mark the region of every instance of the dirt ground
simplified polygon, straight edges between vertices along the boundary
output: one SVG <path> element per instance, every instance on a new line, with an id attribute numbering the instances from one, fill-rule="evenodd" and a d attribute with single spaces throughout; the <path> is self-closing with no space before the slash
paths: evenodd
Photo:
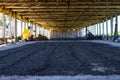
<path id="1" fill-rule="evenodd" d="M 0 51 L 0 75 L 78 75 L 76 74 L 83 75 L 89 74 L 96 75 L 103 75 L 120 74 L 120 48 L 110 46 L 110 45 L 103 44 L 90 42 L 80 42 L 82 41 L 76 42 L 75 41 L 71 42 L 68 41 L 64 42 L 57 41 L 55 42 L 39 42 L 32 44 L 27 45 L 17 48 L 7 50 L 3 51 Z"/>

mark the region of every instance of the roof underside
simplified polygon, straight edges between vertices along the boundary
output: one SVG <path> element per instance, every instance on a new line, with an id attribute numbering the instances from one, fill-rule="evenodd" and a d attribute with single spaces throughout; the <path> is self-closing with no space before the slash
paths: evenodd
<path id="1" fill-rule="evenodd" d="M 11 12 L 16 12 L 18 15 L 28 19 L 31 22 L 35 22 L 33 23 L 39 24 L 43 27 L 45 28 L 56 29 L 62 30 L 75 29 L 79 29 L 84 27 L 89 26 L 107 19 L 120 13 L 120 1 L 118 0 L 0 0 L 0 6 L 4 6 L 4 8 L 13 11 Z"/>

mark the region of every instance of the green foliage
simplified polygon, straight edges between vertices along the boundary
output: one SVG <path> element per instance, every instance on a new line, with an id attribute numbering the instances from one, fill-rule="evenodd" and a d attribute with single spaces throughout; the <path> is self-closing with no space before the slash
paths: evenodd
<path id="1" fill-rule="evenodd" d="M 108 36 L 111 36 L 111 33 L 108 33 Z M 120 35 L 120 31 L 118 31 L 118 35 Z M 114 33 L 112 33 L 112 36 L 114 36 Z"/>
<path id="2" fill-rule="evenodd" d="M 120 31 L 118 31 L 118 35 L 120 35 Z"/>

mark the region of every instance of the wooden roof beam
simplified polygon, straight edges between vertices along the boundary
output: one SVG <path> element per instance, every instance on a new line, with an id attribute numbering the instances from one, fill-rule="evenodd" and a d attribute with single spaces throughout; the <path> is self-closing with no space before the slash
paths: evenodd
<path id="1" fill-rule="evenodd" d="M 120 9 L 120 6 L 90 6 L 84 5 L 86 6 L 70 6 L 71 9 L 81 8 L 85 9 L 88 8 L 97 9 L 95 8 L 99 9 L 104 8 L 106 9 L 107 8 L 108 9 L 113 8 Z M 31 7 L 23 6 L 4 6 L 7 8 L 24 8 L 22 9 L 26 8 L 30 9 L 28 8 L 35 9 L 47 8 L 47 6 L 29 6 Z M 69 7 L 65 6 L 59 6 L 60 9 L 61 7 L 61 9 L 64 8 L 65 9 L 66 8 L 67 9 Z M 56 8 L 54 9 L 58 8 L 59 7 L 54 6 L 49 6 L 48 10 L 50 8 Z"/>

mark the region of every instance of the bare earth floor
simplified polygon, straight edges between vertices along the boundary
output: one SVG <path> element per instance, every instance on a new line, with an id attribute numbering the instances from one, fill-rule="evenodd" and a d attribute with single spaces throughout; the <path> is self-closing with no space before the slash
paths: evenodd
<path id="1" fill-rule="evenodd" d="M 0 75 L 13 76 L 13 75 L 24 76 L 28 75 L 35 76 L 48 76 L 59 75 L 63 76 L 70 75 L 72 76 L 77 75 L 93 75 L 97 76 L 110 75 L 120 75 L 120 47 L 117 47 L 105 44 L 97 43 L 93 42 L 77 41 L 50 41 L 46 42 L 37 42 L 30 44 L 25 45 L 21 47 L 18 47 L 11 49 L 0 51 Z"/>

